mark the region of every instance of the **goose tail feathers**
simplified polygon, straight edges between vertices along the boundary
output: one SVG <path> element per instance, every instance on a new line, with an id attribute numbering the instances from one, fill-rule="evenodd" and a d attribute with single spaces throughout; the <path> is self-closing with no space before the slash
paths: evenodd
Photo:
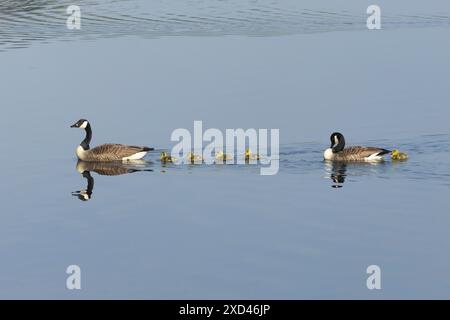
<path id="1" fill-rule="evenodd" d="M 381 151 L 376 155 L 380 155 L 379 156 L 392 153 L 392 151 L 385 149 L 381 149 Z"/>

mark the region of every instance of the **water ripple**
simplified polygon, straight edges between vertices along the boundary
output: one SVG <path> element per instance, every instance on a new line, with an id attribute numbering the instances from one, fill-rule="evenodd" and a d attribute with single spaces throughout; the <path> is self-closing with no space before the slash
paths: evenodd
<path id="1" fill-rule="evenodd" d="M 315 143 L 301 143 L 282 146 L 280 154 L 280 171 L 289 174 L 310 174 L 319 171 L 323 172 L 324 177 L 331 178 L 336 183 L 340 180 L 344 181 L 346 177 L 374 176 L 387 179 L 405 179 L 413 181 L 432 181 L 437 184 L 450 186 L 450 134 L 433 134 L 399 140 L 379 140 L 367 141 L 371 145 L 389 145 L 408 153 L 410 157 L 409 161 L 397 162 L 388 160 L 381 163 L 328 163 L 323 161 L 322 150 L 329 146 L 325 144 Z M 339 185 L 332 185 L 335 187 Z"/>
<path id="2" fill-rule="evenodd" d="M 82 22 L 82 30 L 67 30 L 66 25 L 66 8 L 74 2 L 70 0 L 53 1 L 49 0 L 2 0 L 0 4 L 0 51 L 10 48 L 26 47 L 33 42 L 47 42 L 51 40 L 72 40 L 134 35 L 148 38 L 166 36 L 220 36 L 224 35 L 267 36 L 338 31 L 365 30 L 366 17 L 360 7 L 356 8 L 344 8 L 340 11 L 325 10 L 326 4 L 320 5 L 321 1 L 315 4 L 316 8 L 304 8 L 302 2 L 293 0 L 282 1 L 264 0 L 255 1 L 243 0 L 222 1 L 218 0 L 192 0 L 174 3 L 162 0 L 147 1 L 143 0 L 107 0 L 103 1 L 87 0 L 76 1 L 81 8 Z M 448 27 L 450 23 L 450 14 L 446 12 L 435 12 L 427 15 L 421 15 L 413 13 L 383 14 L 383 29 L 435 26 Z"/>

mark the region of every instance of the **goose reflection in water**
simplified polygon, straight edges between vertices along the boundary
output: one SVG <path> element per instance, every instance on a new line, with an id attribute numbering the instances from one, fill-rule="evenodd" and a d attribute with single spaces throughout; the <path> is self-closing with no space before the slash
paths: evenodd
<path id="1" fill-rule="evenodd" d="M 358 177 L 363 176 L 374 175 L 381 176 L 389 172 L 389 162 L 382 161 L 380 162 L 356 162 L 334 161 L 324 161 L 325 167 L 326 176 L 330 178 L 333 183 L 331 186 L 333 188 L 342 188 L 348 177 Z"/>
<path id="2" fill-rule="evenodd" d="M 79 190 L 72 192 L 72 195 L 83 201 L 91 200 L 94 186 L 94 179 L 91 174 L 92 171 L 100 175 L 115 176 L 137 172 L 152 172 L 153 170 L 149 168 L 149 162 L 142 160 L 137 160 L 130 162 L 125 163 L 121 162 L 87 162 L 79 160 L 76 165 L 76 169 L 87 181 L 87 185 L 86 189 Z"/>
<path id="3" fill-rule="evenodd" d="M 330 179 L 335 183 L 331 185 L 334 188 L 342 188 L 345 181 L 347 169 L 347 164 L 344 162 L 332 162 L 331 164 L 327 162 L 331 166 Z"/>

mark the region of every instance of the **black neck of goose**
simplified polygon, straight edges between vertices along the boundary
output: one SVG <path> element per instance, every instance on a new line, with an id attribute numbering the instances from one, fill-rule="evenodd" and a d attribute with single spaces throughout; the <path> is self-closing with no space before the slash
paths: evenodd
<path id="1" fill-rule="evenodd" d="M 90 148 L 90 146 L 89 145 L 92 138 L 92 130 L 90 124 L 88 123 L 85 129 L 86 133 L 86 135 L 85 139 L 81 142 L 80 146 L 85 150 L 89 150 Z"/>
<path id="2" fill-rule="evenodd" d="M 345 141 L 344 137 L 342 137 L 338 140 L 338 144 L 332 148 L 333 153 L 335 153 L 339 152 L 343 150 L 345 146 Z"/>

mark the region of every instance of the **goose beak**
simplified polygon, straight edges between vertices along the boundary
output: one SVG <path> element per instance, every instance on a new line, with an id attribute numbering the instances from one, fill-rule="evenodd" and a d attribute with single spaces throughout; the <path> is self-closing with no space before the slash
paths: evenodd
<path id="1" fill-rule="evenodd" d="M 76 126 L 76 124 L 74 124 L 69 127 L 71 128 L 75 128 Z"/>

